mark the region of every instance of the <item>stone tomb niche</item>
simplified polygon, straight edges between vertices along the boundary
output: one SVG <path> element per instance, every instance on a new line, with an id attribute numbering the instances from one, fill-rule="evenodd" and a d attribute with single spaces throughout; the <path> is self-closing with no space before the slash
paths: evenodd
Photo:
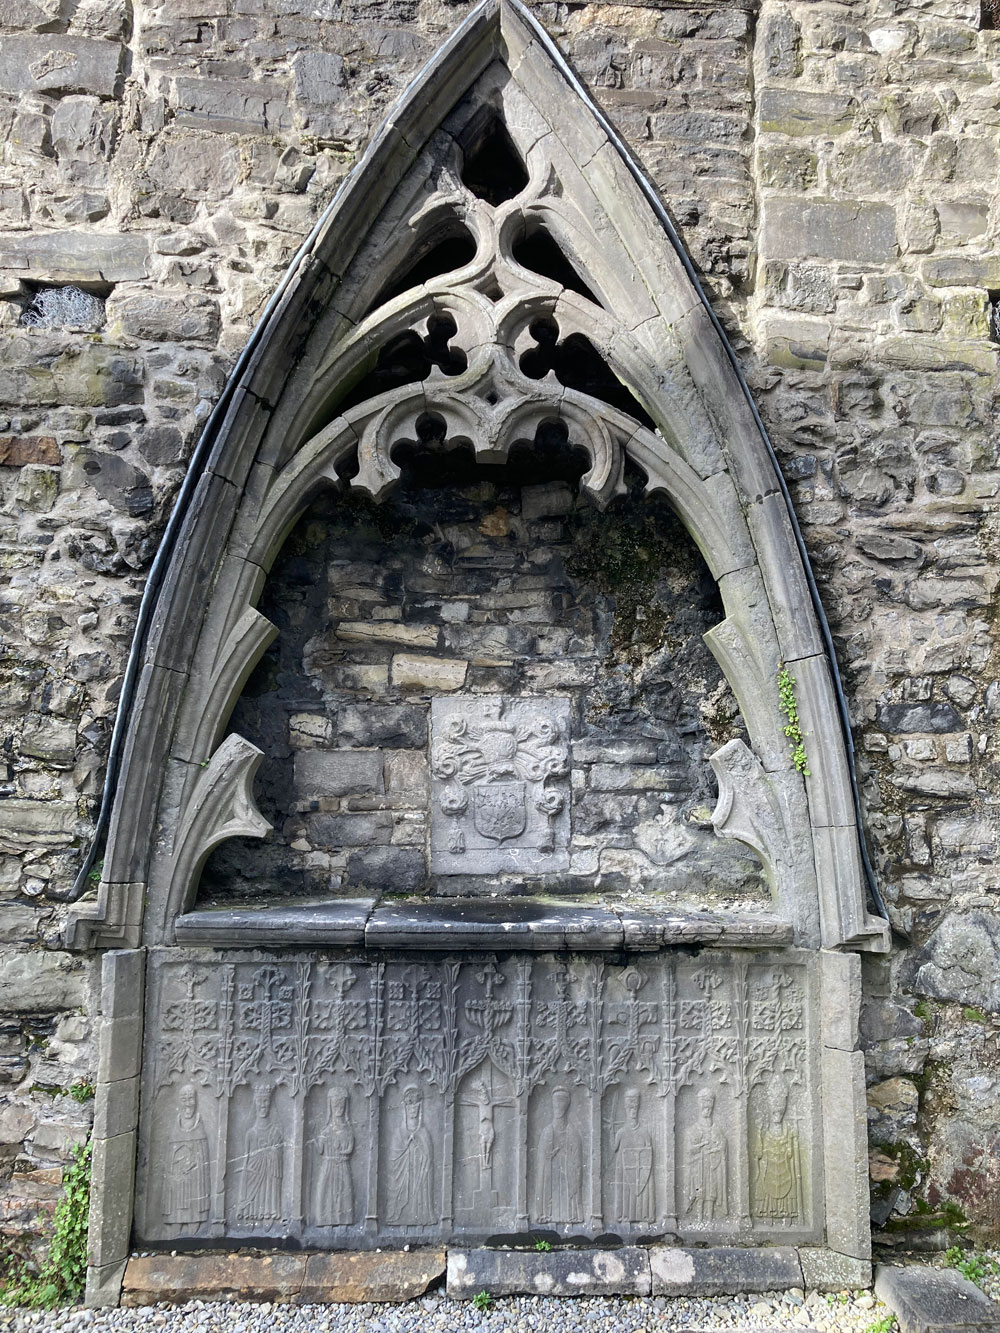
<path id="1" fill-rule="evenodd" d="M 614 899 L 770 907 L 770 893 L 758 858 L 740 843 L 719 841 L 710 822 L 718 791 L 708 756 L 722 744 L 747 734 L 731 691 L 703 637 L 724 615 L 717 587 L 689 535 L 662 498 L 645 496 L 642 477 L 630 472 L 628 492 L 602 516 L 578 491 L 580 463 L 567 446 L 507 467 L 477 466 L 470 451 L 417 455 L 393 496 L 380 507 L 330 492 L 304 514 L 272 569 L 259 606 L 280 629 L 233 711 L 230 728 L 264 752 L 255 785 L 259 808 L 274 828 L 269 841 L 230 839 L 210 856 L 198 887 L 198 907 L 328 901 L 331 895 L 397 893 L 486 896 L 583 893 Z"/>
<path id="2" fill-rule="evenodd" d="M 144 1075 L 137 1230 L 140 1245 L 230 1239 L 295 1241 L 310 1246 L 356 1247 L 533 1234 L 564 1237 L 681 1238 L 690 1243 L 817 1243 L 823 1239 L 818 998 L 820 959 L 795 949 L 768 953 L 740 951 L 617 960 L 571 955 L 490 954 L 374 959 L 350 954 L 155 951 L 149 963 L 147 1013 L 159 1036 Z"/>
<path id="3" fill-rule="evenodd" d="M 856 812 L 832 662 L 787 495 L 731 353 L 652 189 L 539 24 L 513 0 L 483 0 L 410 88 L 297 258 L 200 445 L 164 579 L 137 643 L 100 885 L 68 927 L 75 947 L 106 949 L 87 1298 L 114 1303 L 131 1245 L 279 1244 L 347 1248 L 538 1236 L 799 1244 L 801 1254 L 834 1251 L 838 1282 L 865 1282 L 869 1253 L 859 951 L 887 949 L 888 925 L 866 905 Z M 790 664 L 808 764 L 793 763 L 776 684 L 782 663 Z"/>

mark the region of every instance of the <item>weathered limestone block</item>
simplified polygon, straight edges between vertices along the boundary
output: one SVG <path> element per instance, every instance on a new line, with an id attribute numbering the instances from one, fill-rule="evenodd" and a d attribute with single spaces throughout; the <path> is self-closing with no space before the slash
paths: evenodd
<path id="1" fill-rule="evenodd" d="M 759 126 L 761 130 L 792 135 L 835 135 L 843 133 L 851 127 L 858 109 L 857 101 L 851 96 L 813 93 L 796 90 L 765 89 L 759 99 Z"/>
<path id="2" fill-rule="evenodd" d="M 765 197 L 762 208 L 763 216 L 760 246 L 762 256 L 786 259 L 813 257 L 859 263 L 885 263 L 897 255 L 895 212 L 889 204 L 827 200 L 805 201 L 789 197 Z"/>
<path id="3" fill-rule="evenodd" d="M 153 495 L 150 480 L 146 475 L 118 455 L 101 453 L 93 450 L 81 450 L 77 457 L 78 485 L 91 487 L 117 510 L 135 518 L 149 513 L 153 506 Z"/>
<path id="4" fill-rule="evenodd" d="M 13 949 L 5 952 L 4 965 L 0 972 L 0 1013 L 48 1013 L 75 1008 L 86 1004 L 88 997 L 88 974 L 84 961 L 67 953 Z"/>
<path id="5" fill-rule="evenodd" d="M 109 325 L 132 337 L 166 343 L 204 342 L 214 345 L 219 333 L 219 311 L 217 301 L 203 296 L 166 297 L 157 293 L 125 291 L 108 302 L 107 315 Z"/>
<path id="6" fill-rule="evenodd" d="M 78 37 L 57 36 L 53 34 L 5 35 L 0 56 L 0 90 L 14 94 L 33 92 L 62 93 L 94 93 L 103 97 L 111 97 L 115 91 L 123 48 L 117 43 Z"/>
<path id="7" fill-rule="evenodd" d="M 92 184 L 101 179 L 99 168 L 111 155 L 117 123 L 117 114 L 113 108 L 93 97 L 62 97 L 53 113 L 51 131 L 52 145 L 66 180 Z"/>
<path id="8" fill-rule="evenodd" d="M 298 752 L 295 757 L 295 775 L 296 789 L 300 800 L 309 801 L 355 793 L 377 792 L 383 790 L 383 763 L 381 755 L 376 750 L 329 750 L 313 749 Z"/>
<path id="9" fill-rule="evenodd" d="M 966 912 L 951 912 L 945 915 L 916 958 L 917 966 L 915 984 L 919 993 L 977 1007 L 992 1013 L 1000 1013 L 1000 928 L 993 914 L 982 909 Z"/>
<path id="10" fill-rule="evenodd" d="M 242 133 L 271 133 L 290 128 L 292 121 L 285 90 L 275 85 L 246 81 L 236 82 L 214 77 L 210 79 L 178 77 L 175 81 L 178 108 L 177 123 L 206 127 L 216 131 Z"/>
<path id="11" fill-rule="evenodd" d="M 124 233 L 103 235 L 75 230 L 57 232 L 9 232 L 0 236 L 0 267 L 14 270 L 26 277 L 44 282 L 117 282 L 137 280 L 146 277 L 149 248 L 148 238 L 137 234 Z"/>

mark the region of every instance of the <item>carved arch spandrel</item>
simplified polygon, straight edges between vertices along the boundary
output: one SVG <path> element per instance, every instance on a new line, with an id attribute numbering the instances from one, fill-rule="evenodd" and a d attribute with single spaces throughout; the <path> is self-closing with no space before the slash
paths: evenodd
<path id="1" fill-rule="evenodd" d="M 738 696 L 759 767 L 776 790 L 785 832 L 807 842 L 813 854 L 774 874 L 776 899 L 803 944 L 884 949 L 887 925 L 865 909 L 845 752 L 817 621 L 778 477 L 724 346 L 639 177 L 592 103 L 569 82 L 545 33 L 518 4 L 486 0 L 459 29 L 404 97 L 313 234 L 231 391 L 230 407 L 214 436 L 203 489 L 231 514 L 203 541 L 196 525 L 212 523 L 210 498 L 189 522 L 161 596 L 164 625 L 182 601 L 201 630 L 165 654 L 162 635 L 148 643 L 147 661 L 177 679 L 129 724 L 164 761 L 147 774 L 130 765 L 121 786 L 142 785 L 144 808 L 158 811 L 145 846 L 131 847 L 126 866 L 116 854 L 126 802 L 121 796 L 109 846 L 107 892 L 126 878 L 157 901 L 146 931 L 151 943 L 171 938 L 171 917 L 189 901 L 198 857 L 188 858 L 183 837 L 206 815 L 198 766 L 216 764 L 220 737 L 243 682 L 274 631 L 255 606 L 264 576 L 294 521 L 322 487 L 338 484 L 337 463 L 357 448 L 362 469 L 354 483 L 379 498 L 394 481 L 393 443 L 412 434 L 421 412 L 442 415 L 453 441 L 470 440 L 480 457 L 494 461 L 553 415 L 566 422 L 593 459 L 584 487 L 601 506 L 618 492 L 626 456 L 669 498 L 698 544 L 721 590 L 727 617 L 707 638 Z M 534 317 L 552 320 L 560 336 L 585 336 L 655 428 L 559 383 L 552 372 L 526 381 L 522 367 Z M 372 369 L 387 339 L 409 330 L 429 336 L 429 319 L 444 317 L 455 323 L 454 346 L 467 360 L 461 375 L 432 370 L 425 377 L 341 410 L 338 401 Z M 486 109 L 500 117 L 528 168 L 521 192 L 494 208 L 461 181 L 461 144 Z M 463 226 L 476 241 L 475 258 L 370 308 L 407 256 L 453 226 Z M 803 683 L 798 707 L 812 767 L 805 783 L 791 768 L 774 679 L 779 662 L 789 662 Z M 517 240 L 543 226 L 595 299 L 527 267 L 514 256 Z M 245 809 L 246 825 L 263 822 Z"/>

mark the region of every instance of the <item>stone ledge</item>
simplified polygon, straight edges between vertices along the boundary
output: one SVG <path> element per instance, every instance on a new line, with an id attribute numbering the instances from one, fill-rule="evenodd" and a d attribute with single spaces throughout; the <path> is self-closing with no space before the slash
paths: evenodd
<path id="1" fill-rule="evenodd" d="M 452 1298 L 471 1299 L 482 1290 L 496 1296 L 522 1294 L 549 1296 L 649 1295 L 651 1290 L 649 1253 L 637 1248 L 622 1248 L 613 1250 L 560 1250 L 547 1253 L 493 1250 L 449 1250 L 447 1265 L 447 1295 Z"/>
<path id="2" fill-rule="evenodd" d="M 901 1333 L 969 1333 L 973 1330 L 1000 1330 L 1000 1306 L 984 1294 L 980 1288 L 952 1269 L 938 1270 L 922 1266 L 878 1266 L 876 1271 L 875 1294 L 895 1313 Z"/>
<path id="3" fill-rule="evenodd" d="M 234 1253 L 170 1256 L 166 1255 L 130 1259 L 125 1270 L 121 1304 L 129 1307 L 163 1302 L 182 1303 L 191 1300 L 223 1301 L 242 1300 L 310 1304 L 408 1301 L 419 1296 L 446 1272 L 444 1250 L 392 1251 L 394 1252 L 250 1255 Z"/>
<path id="4" fill-rule="evenodd" d="M 366 924 L 374 907 L 374 898 L 332 900 L 324 904 L 252 909 L 201 910 L 178 916 L 174 924 L 177 944 L 213 945 L 219 947 L 254 944 L 294 944 L 298 943 L 358 945 L 364 942 Z"/>
<path id="5" fill-rule="evenodd" d="M 613 907 L 595 903 L 544 900 L 524 896 L 498 901 L 478 899 L 427 899 L 377 904 L 374 898 L 343 899 L 289 907 L 203 910 L 180 915 L 174 923 L 177 943 L 221 947 L 298 944 L 364 945 L 377 949 L 394 948 L 466 950 L 593 951 L 625 949 L 650 952 L 682 944 L 736 947 L 784 946 L 792 943 L 792 925 L 770 913 L 727 914 L 670 909 Z"/>
<path id="6" fill-rule="evenodd" d="M 308 1304 L 401 1302 L 417 1298 L 447 1273 L 447 1296 L 458 1300 L 470 1299 L 483 1290 L 493 1296 L 516 1295 L 588 1296 L 601 1295 L 711 1296 L 772 1291 L 804 1286 L 830 1289 L 830 1282 L 811 1282 L 819 1257 L 828 1276 L 853 1280 L 834 1282 L 834 1287 L 869 1285 L 871 1266 L 827 1250 L 765 1245 L 761 1247 L 559 1249 L 547 1252 L 496 1249 L 387 1251 L 259 1254 L 223 1252 L 130 1258 L 125 1269 L 120 1304 L 129 1307 L 164 1302 L 247 1300 Z M 913 1325 L 909 1327 L 950 1333 L 952 1325 Z M 958 1328 L 1000 1328 L 999 1323 L 954 1325 Z M 116 1303 L 110 1283 L 101 1304 Z M 998 1308 L 972 1288 L 993 1312 Z M 884 1270 L 923 1274 L 926 1270 Z"/>
<path id="7" fill-rule="evenodd" d="M 712 1296 L 735 1292 L 755 1293 L 803 1286 L 802 1272 L 797 1251 L 792 1247 L 767 1247 L 756 1249 L 725 1247 L 702 1249 L 670 1247 L 648 1250 L 653 1295 Z"/>

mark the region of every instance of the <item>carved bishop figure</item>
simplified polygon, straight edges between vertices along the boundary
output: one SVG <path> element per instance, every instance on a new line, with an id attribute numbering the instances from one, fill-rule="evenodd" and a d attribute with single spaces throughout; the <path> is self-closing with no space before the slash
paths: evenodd
<path id="1" fill-rule="evenodd" d="M 184 1085 L 178 1095 L 178 1111 L 171 1129 L 166 1151 L 163 1203 L 163 1219 L 166 1224 L 188 1230 L 196 1228 L 209 1218 L 210 1176 L 208 1142 L 198 1106 L 196 1090 L 190 1085 Z"/>

